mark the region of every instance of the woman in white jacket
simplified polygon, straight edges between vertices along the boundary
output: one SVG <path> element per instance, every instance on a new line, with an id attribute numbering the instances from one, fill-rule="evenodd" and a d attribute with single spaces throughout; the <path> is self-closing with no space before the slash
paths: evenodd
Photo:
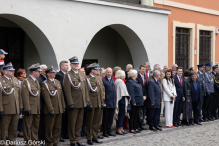
<path id="1" fill-rule="evenodd" d="M 165 116 L 166 126 L 170 128 L 171 128 L 175 127 L 173 125 L 173 116 L 174 102 L 177 95 L 176 96 L 176 91 L 175 86 L 174 79 L 173 79 L 171 70 L 167 70 L 165 74 L 165 76 L 162 82 L 163 86 L 163 97 L 165 108 Z"/>

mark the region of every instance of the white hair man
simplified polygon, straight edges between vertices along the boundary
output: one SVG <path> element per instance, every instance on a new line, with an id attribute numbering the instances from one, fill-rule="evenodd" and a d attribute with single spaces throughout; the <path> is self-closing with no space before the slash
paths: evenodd
<path id="1" fill-rule="evenodd" d="M 172 70 L 177 70 L 178 66 L 177 64 L 173 64 L 172 66 Z"/>
<path id="2" fill-rule="evenodd" d="M 161 77 L 160 75 L 160 71 L 156 70 L 153 72 L 153 76 L 151 80 L 149 81 L 148 86 L 148 99 L 147 103 L 148 117 L 149 129 L 153 131 L 157 131 L 158 130 L 162 131 L 162 129 L 157 125 L 159 125 L 158 116 L 160 117 L 161 105 L 162 100 L 161 95 L 161 86 L 159 81 Z"/>

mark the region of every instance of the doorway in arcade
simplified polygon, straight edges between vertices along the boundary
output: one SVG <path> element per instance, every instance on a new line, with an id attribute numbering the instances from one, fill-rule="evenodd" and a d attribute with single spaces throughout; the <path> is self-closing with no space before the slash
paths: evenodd
<path id="1" fill-rule="evenodd" d="M 95 62 L 99 63 L 100 67 L 106 67 L 104 68 L 110 67 L 112 68 L 116 66 L 120 66 L 125 72 L 126 66 L 128 64 L 133 64 L 133 62 L 130 51 L 125 41 L 119 33 L 115 30 L 109 27 L 105 27 L 99 31 L 93 38 L 90 43 L 85 53 L 82 64 L 82 67 Z"/>

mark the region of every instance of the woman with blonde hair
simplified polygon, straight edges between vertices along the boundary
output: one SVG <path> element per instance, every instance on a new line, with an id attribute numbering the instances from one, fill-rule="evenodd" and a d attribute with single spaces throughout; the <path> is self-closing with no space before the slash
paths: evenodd
<path id="1" fill-rule="evenodd" d="M 122 70 L 118 70 L 115 75 L 116 80 L 115 83 L 116 93 L 117 97 L 116 108 L 115 112 L 118 116 L 118 119 L 116 127 L 117 128 L 116 133 L 117 134 L 121 135 L 128 134 L 124 131 L 123 126 L 123 121 L 125 114 L 126 112 L 127 114 L 127 109 L 128 101 L 130 101 L 131 100 L 127 90 L 127 88 L 123 80 L 125 77 L 125 72 Z"/>
<path id="2" fill-rule="evenodd" d="M 126 73 L 125 71 L 126 76 L 125 80 L 129 79 L 128 78 L 128 73 L 132 68 L 133 70 L 133 68 L 132 64 L 127 64 L 126 69 Z"/>

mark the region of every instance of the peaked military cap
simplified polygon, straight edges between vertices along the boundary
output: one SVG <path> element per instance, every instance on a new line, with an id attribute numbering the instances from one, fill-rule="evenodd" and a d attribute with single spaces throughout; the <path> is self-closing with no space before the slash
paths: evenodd
<path id="1" fill-rule="evenodd" d="M 28 69 L 31 71 L 42 71 L 40 67 L 40 64 L 38 63 L 36 64 L 31 65 Z"/>
<path id="2" fill-rule="evenodd" d="M 208 62 L 210 63 L 206 63 L 205 66 L 212 66 L 212 62 Z"/>
<path id="3" fill-rule="evenodd" d="M 205 64 L 201 64 L 197 65 L 198 68 L 203 67 L 205 67 Z"/>
<path id="4" fill-rule="evenodd" d="M 214 65 L 212 68 L 213 70 L 219 67 L 217 66 L 219 65 Z"/>
<path id="5" fill-rule="evenodd" d="M 0 49 L 0 54 L 9 54 L 6 52 L 2 49 Z"/>
<path id="6" fill-rule="evenodd" d="M 3 67 L 3 70 L 9 70 L 14 71 L 15 69 L 14 70 L 13 66 L 11 62 L 7 64 Z"/>
<path id="7" fill-rule="evenodd" d="M 75 56 L 69 59 L 70 63 L 75 64 L 79 64 L 79 61 L 77 57 Z"/>
<path id="8" fill-rule="evenodd" d="M 52 67 L 54 66 L 49 66 L 45 71 L 46 73 L 50 73 L 51 72 L 56 73 L 56 70 Z"/>
<path id="9" fill-rule="evenodd" d="M 95 63 L 91 63 L 93 64 L 90 64 L 87 68 L 91 70 L 93 69 L 97 70 L 101 69 L 100 68 L 99 64 Z"/>

